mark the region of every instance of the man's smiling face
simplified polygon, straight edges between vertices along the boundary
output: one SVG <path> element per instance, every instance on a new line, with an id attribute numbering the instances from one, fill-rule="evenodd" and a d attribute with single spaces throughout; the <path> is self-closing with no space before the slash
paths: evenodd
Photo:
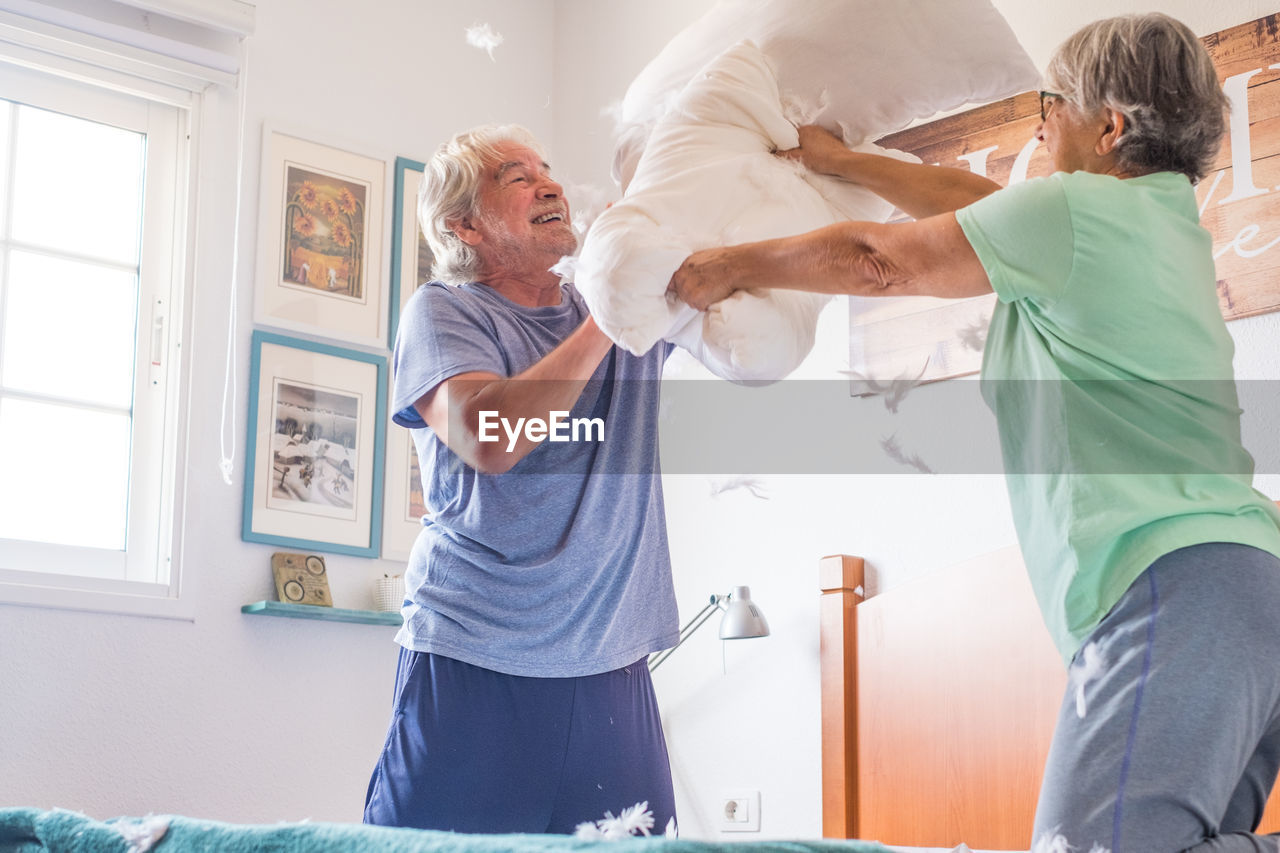
<path id="1" fill-rule="evenodd" d="M 563 256 L 572 254 L 577 249 L 577 238 L 571 227 L 568 205 L 561 186 L 550 177 L 549 168 L 538 153 L 526 146 L 513 142 L 502 142 L 495 147 L 498 157 L 486 162 L 473 225 L 482 239 L 476 248 L 487 268 L 495 266 L 510 270 L 524 268 L 543 272 Z"/>

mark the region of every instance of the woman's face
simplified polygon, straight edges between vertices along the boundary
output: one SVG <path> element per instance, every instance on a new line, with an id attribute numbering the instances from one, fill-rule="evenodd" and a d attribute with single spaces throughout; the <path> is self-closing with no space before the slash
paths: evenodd
<path id="1" fill-rule="evenodd" d="M 1045 117 L 1037 128 L 1035 135 L 1045 146 L 1052 159 L 1055 171 L 1069 172 L 1084 171 L 1103 173 L 1108 171 L 1109 161 L 1098 154 L 1097 149 L 1098 143 L 1106 124 L 1105 114 L 1092 118 L 1083 115 L 1067 101 L 1059 96 L 1047 96 L 1045 103 Z"/>

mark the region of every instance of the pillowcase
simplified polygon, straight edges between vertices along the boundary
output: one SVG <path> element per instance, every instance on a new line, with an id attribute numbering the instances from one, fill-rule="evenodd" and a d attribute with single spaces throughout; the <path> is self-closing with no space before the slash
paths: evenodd
<path id="1" fill-rule="evenodd" d="M 916 120 L 969 103 L 984 103 L 1035 88 L 1040 76 L 1005 20 L 988 0 L 721 0 L 674 38 L 633 80 L 622 103 L 613 176 L 625 187 L 653 126 L 696 73 L 725 49 L 745 39 L 752 40 L 772 62 L 788 116 L 800 123 L 820 122 L 832 130 L 842 125 L 847 142 L 859 142 L 899 130 Z"/>
<path id="2" fill-rule="evenodd" d="M 812 348 L 818 314 L 830 297 L 787 290 L 742 291 L 700 313 L 665 292 L 671 275 L 691 252 L 703 248 L 787 236 L 849 219 L 885 221 L 893 206 L 858 185 L 807 172 L 799 164 L 776 157 L 772 151 L 797 147 L 797 128 L 784 117 L 776 79 L 765 55 L 748 40 L 727 50 L 693 79 L 655 125 L 624 197 L 596 218 L 570 271 L 601 329 L 623 348 L 640 355 L 664 337 L 687 349 L 718 376 L 741 382 L 776 381 L 796 368 Z"/>

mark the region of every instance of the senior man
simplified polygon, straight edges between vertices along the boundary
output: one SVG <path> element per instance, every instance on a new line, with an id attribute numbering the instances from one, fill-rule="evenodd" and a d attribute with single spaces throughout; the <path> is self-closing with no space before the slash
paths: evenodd
<path id="1" fill-rule="evenodd" d="M 659 829 L 675 817 L 670 767 L 646 657 L 675 643 L 678 631 L 657 455 L 657 392 L 667 345 L 639 358 L 617 349 L 595 325 L 580 294 L 548 269 L 577 246 L 567 202 L 532 134 L 517 126 L 475 128 L 445 143 L 425 167 L 418 215 L 435 256 L 434 280 L 420 287 L 404 310 L 394 352 L 393 420 L 413 432 L 429 512 L 409 559 L 392 721 L 367 792 L 366 823 L 471 832 L 571 832 L 579 825 L 646 800 Z"/>

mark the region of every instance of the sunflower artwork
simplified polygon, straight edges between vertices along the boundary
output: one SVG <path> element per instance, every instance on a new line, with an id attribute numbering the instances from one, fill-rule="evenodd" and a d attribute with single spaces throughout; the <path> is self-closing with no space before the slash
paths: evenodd
<path id="1" fill-rule="evenodd" d="M 363 252 L 366 232 L 366 212 L 369 187 L 362 183 L 287 164 L 283 230 L 287 240 L 283 256 L 282 285 L 358 302 L 365 301 Z"/>

